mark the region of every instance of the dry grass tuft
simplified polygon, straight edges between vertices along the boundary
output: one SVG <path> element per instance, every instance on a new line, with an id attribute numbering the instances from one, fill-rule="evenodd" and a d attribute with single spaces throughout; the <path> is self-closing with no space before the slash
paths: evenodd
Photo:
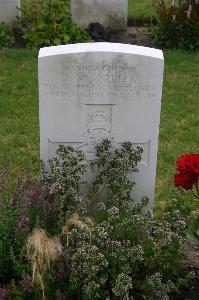
<path id="1" fill-rule="evenodd" d="M 62 252 L 62 247 L 60 242 L 58 238 L 56 237 L 52 237 L 54 238 L 49 237 L 45 231 L 41 229 L 36 229 L 33 233 L 28 239 L 25 248 L 27 258 L 31 261 L 32 267 L 32 276 L 33 284 L 34 284 L 38 285 L 41 289 L 42 291 L 43 299 L 45 299 L 45 290 L 44 277 L 46 273 L 46 272 L 50 270 L 51 263 L 57 259 Z"/>

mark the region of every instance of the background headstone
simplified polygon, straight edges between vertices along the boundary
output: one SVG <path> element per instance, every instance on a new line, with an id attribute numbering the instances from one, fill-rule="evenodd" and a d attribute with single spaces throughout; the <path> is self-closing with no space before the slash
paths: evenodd
<path id="1" fill-rule="evenodd" d="M 109 28 L 113 30 L 122 30 L 127 28 L 128 4 L 128 0 L 71 0 L 71 4 L 72 22 L 84 28 L 88 28 L 90 23 L 99 23 L 105 28 Z"/>
<path id="2" fill-rule="evenodd" d="M 95 144 L 105 138 L 113 139 L 114 144 L 118 145 L 126 141 L 132 142 L 135 146 L 140 145 L 144 150 L 143 157 L 139 167 L 139 172 L 133 175 L 136 182 L 134 197 L 136 201 L 145 196 L 149 198 L 152 207 L 154 195 L 160 117 L 164 63 L 162 51 L 155 49 L 129 45 L 112 43 L 88 43 L 44 48 L 39 51 L 39 86 L 40 108 L 40 144 L 41 158 L 47 166 L 47 159 L 54 157 L 59 144 L 70 145 L 81 149 L 85 152 L 87 160 L 92 160 L 94 156 L 94 148 Z"/>
<path id="3" fill-rule="evenodd" d="M 20 7 L 20 0 L 0 0 L 0 21 L 2 22 L 4 22 L 8 25 L 12 25 L 13 22 L 16 21 L 16 17 L 20 15 L 19 10 L 18 11 L 17 7 Z"/>

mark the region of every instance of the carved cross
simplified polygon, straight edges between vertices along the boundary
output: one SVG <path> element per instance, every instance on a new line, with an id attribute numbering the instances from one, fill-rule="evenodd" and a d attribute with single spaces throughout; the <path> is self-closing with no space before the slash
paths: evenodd
<path id="1" fill-rule="evenodd" d="M 87 114 L 86 131 L 84 134 L 84 142 L 56 141 L 48 140 L 48 150 L 49 158 L 56 156 L 56 152 L 60 144 L 66 146 L 70 145 L 77 149 L 81 149 L 85 154 L 87 162 L 95 158 L 95 148 L 96 144 L 100 143 L 104 139 L 108 139 L 114 141 L 114 137 L 112 133 L 112 109 L 115 104 L 86 104 L 87 108 Z M 133 143 L 134 146 L 138 146 L 142 147 L 144 151 L 143 154 L 142 163 L 148 165 L 149 159 L 150 141 L 142 143 Z M 121 146 L 122 142 L 114 143 Z"/>

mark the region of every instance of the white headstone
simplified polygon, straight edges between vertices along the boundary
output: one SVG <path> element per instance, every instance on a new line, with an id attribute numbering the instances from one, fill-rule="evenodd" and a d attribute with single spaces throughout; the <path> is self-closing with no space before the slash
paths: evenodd
<path id="1" fill-rule="evenodd" d="M 136 201 L 145 196 L 149 198 L 152 207 L 154 195 L 156 172 L 156 167 L 162 91 L 164 61 L 162 51 L 156 49 L 130 45 L 111 43 L 90 43 L 86 44 L 78 44 L 45 48 L 41 49 L 39 55 L 39 86 L 40 108 L 40 144 L 41 158 L 46 165 L 48 159 L 54 157 L 59 144 L 70 145 L 81 148 L 86 154 L 87 160 L 93 160 L 94 145 L 105 138 L 112 139 L 116 145 L 126 141 L 132 142 L 135 146 L 140 145 L 144 150 L 143 157 L 139 167 L 139 173 L 133 175 L 136 182 L 134 197 Z"/>
<path id="2" fill-rule="evenodd" d="M 71 4 L 72 22 L 84 28 L 88 28 L 89 24 L 94 23 L 99 23 L 105 28 L 109 28 L 115 30 L 122 30 L 127 27 L 128 5 L 128 0 L 71 0 Z"/>
<path id="3" fill-rule="evenodd" d="M 8 25 L 11 25 L 16 19 L 16 17 L 20 15 L 18 10 L 17 7 L 19 8 L 20 6 L 20 0 L 0 0 L 0 22 L 4 22 Z"/>

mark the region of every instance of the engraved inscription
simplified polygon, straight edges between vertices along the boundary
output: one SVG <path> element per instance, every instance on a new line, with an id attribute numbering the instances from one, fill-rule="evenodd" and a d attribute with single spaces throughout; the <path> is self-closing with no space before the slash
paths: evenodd
<path id="1" fill-rule="evenodd" d="M 67 100 L 71 100 L 74 98 L 80 98 L 103 97 L 107 96 L 107 97 L 119 99 L 138 99 L 143 96 L 147 99 L 152 99 L 157 96 L 157 92 L 154 86 L 139 83 L 136 67 L 129 67 L 126 63 L 113 65 L 101 64 L 84 64 L 70 65 L 66 66 L 63 79 L 57 82 L 48 82 L 44 83 L 45 93 L 53 97 L 63 97 Z"/>
<path id="2" fill-rule="evenodd" d="M 76 66 L 77 76 L 77 86 L 85 87 L 88 88 L 92 88 L 96 83 L 96 81 L 99 85 L 99 81 L 102 83 L 106 83 L 110 84 L 114 83 L 123 85 L 124 84 L 128 84 L 137 78 L 136 71 L 135 67 L 129 67 L 125 64 L 121 65 L 89 65 L 80 65 Z"/>

